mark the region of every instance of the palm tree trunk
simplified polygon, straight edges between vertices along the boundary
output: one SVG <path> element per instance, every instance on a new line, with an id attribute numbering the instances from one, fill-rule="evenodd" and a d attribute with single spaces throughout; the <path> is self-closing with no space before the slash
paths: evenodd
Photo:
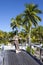
<path id="1" fill-rule="evenodd" d="M 30 52 L 31 54 L 31 28 L 30 26 L 29 36 L 29 40 Z"/>
<path id="2" fill-rule="evenodd" d="M 31 45 L 31 28 L 30 26 L 29 37 L 29 45 Z"/>

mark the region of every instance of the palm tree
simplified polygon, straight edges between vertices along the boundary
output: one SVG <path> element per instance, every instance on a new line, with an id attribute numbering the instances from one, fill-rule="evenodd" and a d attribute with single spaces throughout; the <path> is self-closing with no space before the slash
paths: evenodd
<path id="1" fill-rule="evenodd" d="M 11 21 L 11 26 L 13 31 L 16 29 L 17 32 L 17 24 L 18 26 L 16 19 L 13 18 L 11 19 L 12 23 Z"/>
<path id="2" fill-rule="evenodd" d="M 32 25 L 37 26 L 38 25 L 38 21 L 41 21 L 41 18 L 37 15 L 42 13 L 40 9 L 38 9 L 38 6 L 34 4 L 26 4 L 25 8 L 25 12 L 24 10 L 22 18 L 23 20 L 23 24 L 22 24 L 24 28 L 25 26 L 25 30 L 27 31 L 28 34 L 29 32 L 29 45 L 31 40 L 30 37 Z"/>
<path id="3" fill-rule="evenodd" d="M 42 26 L 38 26 L 38 28 L 36 29 L 38 36 L 38 38 L 41 44 L 43 41 L 43 27 Z"/>
<path id="4" fill-rule="evenodd" d="M 8 44 L 8 33 L 0 30 L 0 43 Z"/>
<path id="5" fill-rule="evenodd" d="M 20 29 L 21 21 L 20 23 L 21 19 L 20 15 L 19 15 L 14 19 L 13 17 L 11 20 L 11 24 L 10 24 L 13 30 L 13 32 L 14 30 L 17 35 L 18 32 L 19 27 Z"/>

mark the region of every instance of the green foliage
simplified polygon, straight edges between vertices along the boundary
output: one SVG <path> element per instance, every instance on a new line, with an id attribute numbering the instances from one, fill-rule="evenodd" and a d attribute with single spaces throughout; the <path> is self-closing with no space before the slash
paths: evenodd
<path id="1" fill-rule="evenodd" d="M 8 42 L 8 33 L 6 32 L 4 32 L 0 30 L 0 44 L 4 43 L 5 44 L 9 43 Z"/>
<path id="2" fill-rule="evenodd" d="M 27 37 L 28 39 L 30 34 L 31 34 L 32 42 L 36 42 L 36 39 L 42 39 L 43 40 L 43 27 L 40 27 L 32 31 L 32 35 L 30 32 L 30 27 L 31 29 L 32 25 L 37 26 L 38 25 L 38 21 L 41 21 L 41 18 L 37 15 L 42 13 L 40 9 L 39 9 L 37 5 L 33 4 L 27 4 L 26 3 L 24 12 L 19 15 L 16 16 L 16 18 L 12 18 L 11 20 L 11 24 L 10 25 L 13 31 L 14 32 L 9 32 L 9 33 L 1 31 L 0 32 L 0 43 L 5 43 L 6 45 L 9 41 L 9 38 L 11 38 L 15 35 L 17 34 L 18 36 L 22 38 L 22 43 L 26 41 L 27 39 Z M 21 28 L 21 26 L 24 30 L 24 33 L 23 30 L 18 33 L 18 32 Z M 30 48 L 27 47 L 27 51 L 31 52 L 30 51 Z M 41 42 L 43 43 L 43 41 Z M 37 32 L 38 32 L 38 33 L 37 34 Z M 39 34 L 39 32 L 40 32 L 40 33 Z M 37 40 L 37 42 L 38 42 L 38 41 Z M 32 53 L 33 53 L 33 52 L 32 51 Z"/>
<path id="3" fill-rule="evenodd" d="M 16 34 L 18 34 L 18 29 L 22 28 L 20 27 L 21 25 L 21 18 L 19 14 L 18 16 L 15 17 L 17 18 L 12 18 L 11 20 L 11 24 L 10 25 L 12 29 L 15 33 Z"/>
<path id="4" fill-rule="evenodd" d="M 33 28 L 31 32 L 31 34 L 32 42 L 35 43 L 33 42 L 43 43 L 43 26 L 38 26 L 37 28 Z"/>
<path id="5" fill-rule="evenodd" d="M 30 30 L 32 26 L 32 25 L 36 27 L 38 24 L 39 21 L 40 23 L 41 19 L 41 18 L 37 15 L 42 13 L 41 10 L 39 10 L 38 6 L 34 4 L 26 4 L 25 7 L 25 9 L 22 16 L 22 21 L 23 19 L 22 25 L 25 30 L 25 31 L 29 33 L 29 35 L 27 34 L 29 39 L 27 40 L 32 41 L 30 40 L 31 30 Z M 35 41 L 35 40 L 34 39 L 34 41 Z"/>
<path id="6" fill-rule="evenodd" d="M 33 55 L 35 51 L 33 50 L 35 49 L 32 49 L 32 53 Z"/>
<path id="7" fill-rule="evenodd" d="M 30 53 L 34 54 L 34 49 L 33 49 L 28 46 L 27 45 L 26 51 Z"/>
<path id="8" fill-rule="evenodd" d="M 41 18 L 37 15 L 38 13 L 41 14 L 42 13 L 41 10 L 39 10 L 37 5 L 33 4 L 26 4 L 25 9 L 23 15 L 24 13 L 23 17 L 24 17 L 23 21 L 24 19 L 23 24 L 23 26 L 26 25 L 24 26 L 30 28 L 28 26 L 32 27 L 30 26 L 34 25 L 34 26 L 38 25 L 38 21 L 41 21 Z"/>
<path id="9" fill-rule="evenodd" d="M 27 46 L 26 51 L 30 53 L 31 50 L 29 46 Z"/>

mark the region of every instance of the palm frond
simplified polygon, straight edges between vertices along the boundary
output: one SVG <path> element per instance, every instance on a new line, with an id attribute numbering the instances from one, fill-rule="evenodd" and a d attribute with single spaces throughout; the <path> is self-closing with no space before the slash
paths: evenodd
<path id="1" fill-rule="evenodd" d="M 42 12 L 40 9 L 36 9 L 33 11 L 39 14 L 43 13 Z"/>
<path id="2" fill-rule="evenodd" d="M 39 16 L 35 15 L 34 14 L 34 18 L 38 21 L 41 21 L 41 18 Z"/>
<path id="3" fill-rule="evenodd" d="M 38 9 L 38 7 L 37 3 L 36 5 L 34 4 L 32 11 L 34 11 L 37 7 Z"/>

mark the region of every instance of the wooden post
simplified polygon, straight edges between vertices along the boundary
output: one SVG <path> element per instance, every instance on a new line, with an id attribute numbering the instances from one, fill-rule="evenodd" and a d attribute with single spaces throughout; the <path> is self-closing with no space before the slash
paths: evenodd
<path id="1" fill-rule="evenodd" d="M 41 47 L 40 49 L 40 61 L 41 59 Z"/>

